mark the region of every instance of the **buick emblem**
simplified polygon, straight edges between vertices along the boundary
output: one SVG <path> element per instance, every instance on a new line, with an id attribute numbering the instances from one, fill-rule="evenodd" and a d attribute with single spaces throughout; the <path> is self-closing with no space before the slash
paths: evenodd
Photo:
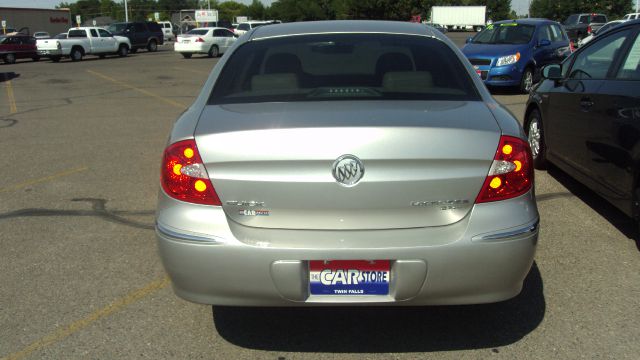
<path id="1" fill-rule="evenodd" d="M 364 167 L 362 161 L 355 156 L 347 154 L 339 157 L 333 164 L 332 172 L 333 176 L 339 184 L 349 187 L 357 184 L 364 175 Z"/>

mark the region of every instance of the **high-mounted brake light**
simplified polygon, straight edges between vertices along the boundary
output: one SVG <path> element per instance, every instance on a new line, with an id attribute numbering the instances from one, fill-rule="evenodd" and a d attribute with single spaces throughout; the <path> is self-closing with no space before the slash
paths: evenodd
<path id="1" fill-rule="evenodd" d="M 221 206 L 221 202 L 210 180 L 198 151 L 194 140 L 185 140 L 174 143 L 168 146 L 164 153 L 161 172 L 161 183 L 165 193 L 174 198 L 182 201 L 201 204 Z"/>
<path id="2" fill-rule="evenodd" d="M 531 189 L 533 182 L 533 172 L 531 151 L 527 142 L 519 138 L 508 136 L 502 136 L 491 167 L 480 192 L 476 199 L 476 203 L 482 203 L 509 199 L 522 195 Z"/>

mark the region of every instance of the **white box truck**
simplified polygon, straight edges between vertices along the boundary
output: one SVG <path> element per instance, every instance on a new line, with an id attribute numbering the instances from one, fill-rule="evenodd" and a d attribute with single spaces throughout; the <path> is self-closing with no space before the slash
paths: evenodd
<path id="1" fill-rule="evenodd" d="M 486 6 L 432 6 L 430 22 L 434 24 L 439 24 L 446 27 L 450 30 L 464 30 L 481 31 L 486 26 Z"/>

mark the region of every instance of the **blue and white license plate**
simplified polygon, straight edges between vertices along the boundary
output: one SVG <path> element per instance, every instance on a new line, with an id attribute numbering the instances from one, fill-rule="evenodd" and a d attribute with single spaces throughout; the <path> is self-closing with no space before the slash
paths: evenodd
<path id="1" fill-rule="evenodd" d="M 310 282 L 309 287 L 311 295 L 385 295 L 389 294 L 390 269 L 390 260 L 377 260 L 373 261 L 363 260 L 335 260 L 331 261 L 309 261 Z"/>

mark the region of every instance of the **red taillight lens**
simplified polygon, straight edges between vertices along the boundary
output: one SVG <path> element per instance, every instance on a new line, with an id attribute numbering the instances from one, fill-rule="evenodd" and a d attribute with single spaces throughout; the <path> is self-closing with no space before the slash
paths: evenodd
<path id="1" fill-rule="evenodd" d="M 196 42 L 205 42 L 204 39 L 200 38 L 199 36 L 195 41 Z"/>
<path id="2" fill-rule="evenodd" d="M 590 25 L 587 27 L 587 33 L 591 34 L 590 33 L 592 32 L 592 29 Z"/>
<path id="3" fill-rule="evenodd" d="M 164 153 L 161 172 L 161 181 L 162 187 L 167 194 L 173 198 L 187 202 L 209 205 L 214 205 L 221 206 L 221 202 L 209 178 L 201 158 L 194 140 L 183 140 L 170 145 L 166 148 Z"/>
<path id="4" fill-rule="evenodd" d="M 531 151 L 527 142 L 519 138 L 508 136 L 502 136 L 491 167 L 489 173 L 477 198 L 475 203 L 480 203 L 504 200 L 522 195 L 531 189 L 533 182 L 533 171 Z"/>

